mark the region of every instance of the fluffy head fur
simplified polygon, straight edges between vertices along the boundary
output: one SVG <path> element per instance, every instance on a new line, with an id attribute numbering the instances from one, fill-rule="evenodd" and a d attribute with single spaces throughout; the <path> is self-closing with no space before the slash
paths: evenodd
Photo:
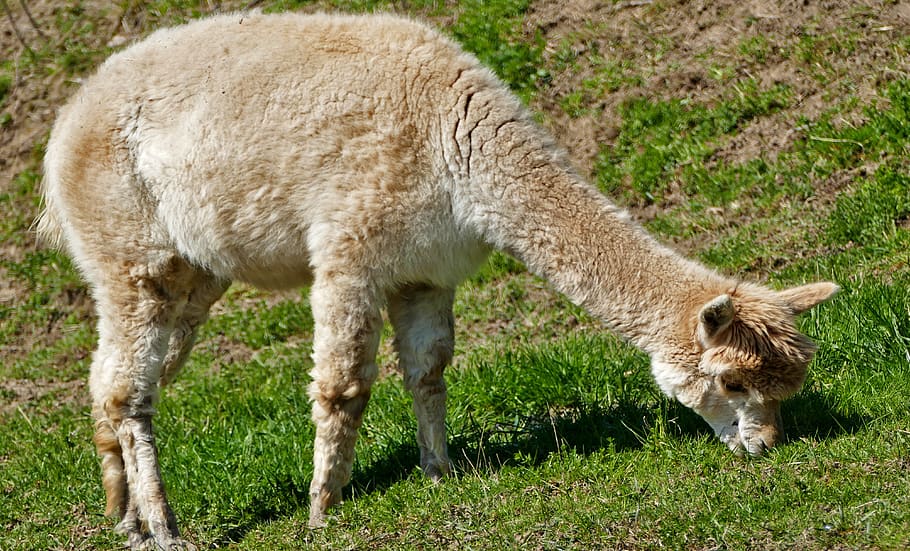
<path id="1" fill-rule="evenodd" d="M 776 444 L 783 434 L 780 418 L 780 401 L 797 392 L 805 380 L 807 369 L 816 348 L 812 342 L 797 330 L 794 319 L 797 314 L 833 296 L 838 290 L 836 285 L 825 283 L 812 284 L 781 292 L 743 283 L 693 309 L 691 326 L 695 328 L 688 347 L 685 338 L 667 342 L 666 349 L 654 354 L 653 371 L 658 382 L 665 391 L 696 411 L 710 424 L 720 438 L 734 451 L 758 454 Z"/>

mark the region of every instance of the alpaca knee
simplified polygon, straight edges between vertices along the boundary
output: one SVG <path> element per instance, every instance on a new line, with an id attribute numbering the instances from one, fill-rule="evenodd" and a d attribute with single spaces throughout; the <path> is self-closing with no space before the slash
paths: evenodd
<path id="1" fill-rule="evenodd" d="M 312 372 L 313 380 L 308 388 L 308 394 L 314 405 L 314 421 L 318 423 L 328 415 L 338 415 L 355 420 L 360 419 L 370 395 L 372 385 L 378 375 L 378 369 L 374 362 L 368 362 L 356 368 L 340 370 L 338 369 L 314 367 Z"/>
<path id="2" fill-rule="evenodd" d="M 406 388 L 413 392 L 426 388 L 429 392 L 445 390 L 443 372 L 453 359 L 454 344 L 451 338 L 445 336 L 438 339 L 423 350 L 418 350 L 411 347 L 406 348 L 401 342 L 397 343 L 401 367 Z"/>
<path id="3" fill-rule="evenodd" d="M 345 385 L 314 381 L 308 390 L 313 403 L 313 420 L 316 426 L 316 436 L 314 450 L 314 471 L 310 491 L 310 526 L 317 527 L 322 525 L 327 510 L 341 501 L 341 490 L 351 477 L 354 460 L 354 452 L 356 439 L 370 395 L 370 379 L 351 382 Z"/>
<path id="4" fill-rule="evenodd" d="M 346 432 L 340 438 L 350 437 L 349 431 L 356 433 L 362 422 L 363 415 L 371 393 L 371 381 L 359 381 L 351 383 L 345 387 L 328 384 L 321 384 L 314 381 L 309 388 L 310 397 L 313 402 L 313 420 L 317 427 L 317 431 L 325 434 Z"/>
<path id="5" fill-rule="evenodd" d="M 162 364 L 160 381 L 160 385 L 164 386 L 173 380 L 182 367 L 186 360 L 195 341 L 196 333 L 195 328 L 191 328 L 186 324 L 181 324 L 172 331 L 168 344 L 168 349 Z"/>

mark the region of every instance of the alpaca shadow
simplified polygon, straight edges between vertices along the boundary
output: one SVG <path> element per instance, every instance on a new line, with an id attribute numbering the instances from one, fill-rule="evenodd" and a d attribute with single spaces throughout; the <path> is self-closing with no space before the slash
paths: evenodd
<path id="1" fill-rule="evenodd" d="M 627 400 L 609 408 L 593 408 L 556 414 L 546 413 L 522 417 L 509 423 L 484 424 L 469 418 L 461 431 L 451 436 L 449 451 L 453 461 L 456 474 L 478 472 L 492 473 L 510 465 L 538 466 L 554 453 L 567 451 L 586 456 L 604 449 L 617 453 L 641 449 L 653 433 L 673 438 L 713 438 L 714 432 L 695 412 L 675 401 L 662 400 L 656 405 L 644 406 Z M 842 413 L 831 407 L 829 397 L 817 391 L 807 389 L 784 402 L 782 408 L 785 438 L 784 444 L 806 439 L 824 440 L 858 432 L 870 419 L 860 415 Z M 386 489 L 398 482 L 418 473 L 419 451 L 414 441 L 391 446 L 380 459 L 364 468 L 355 468 L 351 483 L 345 490 L 345 498 Z"/>
<path id="2" fill-rule="evenodd" d="M 782 406 L 782 414 L 785 434 L 787 441 L 793 442 L 804 439 L 815 440 L 823 440 L 832 439 L 845 434 L 855 434 L 870 422 L 869 417 L 851 413 L 844 414 L 832 407 L 830 397 L 814 389 L 805 389 L 797 395 L 785 401 Z"/>
<path id="3" fill-rule="evenodd" d="M 667 432 L 678 435 L 703 435 L 711 432 L 698 416 L 681 405 L 664 402 L 659 406 L 644 407 L 633 402 L 623 402 L 610 408 L 593 407 L 556 414 L 545 412 L 535 415 L 516 418 L 510 422 L 482 423 L 469 417 L 460 431 L 451 436 L 449 450 L 456 474 L 482 472 L 491 473 L 511 465 L 534 466 L 541 464 L 554 453 L 568 451 L 583 455 L 606 449 L 617 453 L 641 448 L 654 427 L 666 428 Z M 418 472 L 420 453 L 415 443 L 400 443 L 378 461 L 363 469 L 355 468 L 351 483 L 345 490 L 345 498 L 385 489 Z"/>
<path id="4" fill-rule="evenodd" d="M 517 418 L 510 422 L 484 423 L 468 417 L 460 431 L 451 436 L 449 449 L 457 477 L 464 473 L 494 473 L 507 466 L 533 467 L 542 464 L 554 453 L 569 451 L 585 456 L 604 449 L 617 453 L 641 449 L 652 436 L 697 439 L 713 436 L 713 431 L 697 414 L 675 401 L 661 400 L 646 407 L 627 400 L 609 408 L 592 407 L 555 414 L 548 412 Z M 843 414 L 833 409 L 827 395 L 808 389 L 783 403 L 782 413 L 785 432 L 790 442 L 805 439 L 823 440 L 857 432 L 869 421 L 864 416 Z M 393 444 L 376 453 L 376 460 L 367 464 L 355 464 L 351 483 L 343 490 L 343 500 L 383 490 L 412 476 L 419 477 L 419 451 L 415 440 Z M 225 545 L 242 540 L 255 527 L 309 506 L 308 488 L 289 478 L 273 482 L 272 494 L 281 496 L 285 506 L 275 507 L 274 503 L 260 502 L 261 509 L 244 511 L 245 521 L 223 533 L 218 543 Z"/>

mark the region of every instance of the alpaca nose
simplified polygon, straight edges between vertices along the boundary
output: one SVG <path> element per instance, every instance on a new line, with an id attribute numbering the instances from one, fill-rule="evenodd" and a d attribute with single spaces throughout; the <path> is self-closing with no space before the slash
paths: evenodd
<path id="1" fill-rule="evenodd" d="M 779 425 L 775 424 L 770 424 L 757 427 L 755 431 L 743 436 L 745 447 L 749 454 L 756 456 L 761 455 L 769 449 L 775 446 L 780 441 L 781 431 Z"/>

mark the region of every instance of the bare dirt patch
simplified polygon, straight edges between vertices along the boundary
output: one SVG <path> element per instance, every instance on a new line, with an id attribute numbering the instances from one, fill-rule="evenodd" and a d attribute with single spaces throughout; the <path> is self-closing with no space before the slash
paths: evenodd
<path id="1" fill-rule="evenodd" d="M 533 106 L 546 115 L 547 123 L 571 153 L 582 173 L 590 173 L 600 147 L 612 145 L 620 122 L 618 108 L 631 98 L 682 99 L 709 105 L 735 92 L 732 85 L 739 79 L 754 79 L 762 89 L 781 84 L 789 89 L 793 99 L 788 108 L 773 116 L 759 119 L 721 146 L 716 157 L 733 163 L 760 157 L 773 158 L 799 137 L 798 122 L 802 117 L 813 119 L 846 94 L 856 98 L 856 109 L 838 115 L 846 125 L 862 120 L 862 107 L 885 101 L 877 95 L 882 84 L 907 73 L 910 67 L 892 55 L 893 42 L 910 34 L 910 4 L 864 0 L 842 0 L 773 2 L 765 0 L 618 2 L 580 0 L 575 2 L 535 1 L 524 28 L 529 36 L 539 32 L 546 42 L 547 57 L 572 56 L 569 66 L 554 74 L 551 85 L 539 91 Z M 635 81 L 599 98 L 596 113 L 573 117 L 564 111 L 560 102 L 602 71 L 591 63 L 592 55 L 624 69 Z M 825 52 L 824 59 L 813 57 L 819 52 Z"/>
<path id="2" fill-rule="evenodd" d="M 0 402 L 0 416 L 13 412 L 29 404 L 33 404 L 49 395 L 54 397 L 54 406 L 71 405 L 84 406 L 88 405 L 88 394 L 85 390 L 86 383 L 81 380 L 64 381 L 45 379 L 8 379 L 0 381 L 0 394 L 3 398 Z"/>
<path id="3" fill-rule="evenodd" d="M 76 81 L 60 67 L 46 67 L 29 64 L 23 55 L 30 50 L 39 51 L 49 48 L 64 50 L 69 36 L 56 30 L 53 24 L 60 11 L 73 8 L 61 6 L 59 2 L 39 0 L 27 3 L 32 19 L 18 2 L 8 2 L 10 13 L 0 12 L 0 59 L 16 60 L 15 72 L 2 108 L 4 118 L 0 135 L 0 190 L 4 190 L 13 177 L 31 163 L 35 144 L 40 143 L 49 130 L 57 109 L 74 88 Z M 104 16 L 106 9 L 103 2 L 81 2 L 79 8 L 95 14 L 99 29 L 96 42 L 103 43 L 106 28 L 111 28 L 115 23 Z"/>

